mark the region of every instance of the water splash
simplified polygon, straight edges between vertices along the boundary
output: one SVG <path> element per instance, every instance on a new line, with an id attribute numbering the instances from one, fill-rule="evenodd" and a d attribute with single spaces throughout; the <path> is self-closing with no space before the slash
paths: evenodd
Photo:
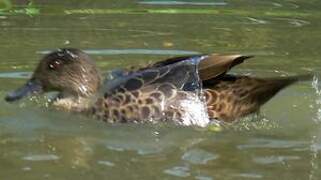
<path id="1" fill-rule="evenodd" d="M 319 157 L 318 148 L 318 142 L 320 142 L 320 139 L 321 137 L 318 132 L 317 130 L 316 135 L 311 136 L 310 146 L 311 156 L 311 160 L 310 162 L 311 166 L 311 170 L 309 174 L 309 180 L 319 179 L 317 178 L 316 171 L 317 173 L 319 168 L 318 161 L 318 155 Z M 316 76 L 314 76 L 313 78 L 312 85 L 313 89 L 314 87 L 316 97 L 315 98 L 315 105 L 317 109 L 316 112 L 316 117 L 313 118 L 314 121 L 316 125 L 319 125 L 321 122 L 321 86 L 319 80 L 320 79 Z"/>
<path id="2" fill-rule="evenodd" d="M 234 126 L 229 127 L 236 131 L 243 131 L 262 130 L 270 130 L 278 128 L 279 126 L 278 122 L 271 119 L 270 119 L 263 114 L 265 113 L 259 112 L 258 112 L 242 118 L 238 121 L 231 124 Z"/>
<path id="3" fill-rule="evenodd" d="M 315 104 L 317 108 L 317 113 L 315 118 L 312 119 L 317 123 L 321 123 L 321 86 L 319 80 L 317 76 L 315 76 L 313 77 L 312 86 L 315 90 L 316 97 L 315 100 Z"/>
<path id="4" fill-rule="evenodd" d="M 316 143 L 317 139 L 317 136 L 312 136 L 310 148 L 311 154 L 311 160 L 310 162 L 311 166 L 311 170 L 309 174 L 309 180 L 319 179 L 316 176 L 316 172 L 317 172 L 319 168 L 318 163 L 318 154 L 317 141 Z"/>

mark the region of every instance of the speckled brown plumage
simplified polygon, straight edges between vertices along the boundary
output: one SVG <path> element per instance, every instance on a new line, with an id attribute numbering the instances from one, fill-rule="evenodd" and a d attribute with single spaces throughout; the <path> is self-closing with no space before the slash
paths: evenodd
<path id="1" fill-rule="evenodd" d="M 142 87 L 146 81 L 134 79 L 137 83 L 131 83 L 136 85 L 138 90 L 131 92 L 125 89 L 126 100 L 120 102 L 116 105 L 121 108 L 117 110 L 113 109 L 108 111 L 100 108 L 102 106 L 95 106 L 96 110 L 100 111 L 102 115 L 98 118 L 115 122 L 121 118 L 123 123 L 129 120 L 135 121 L 150 120 L 163 120 L 168 118 L 179 120 L 185 112 L 184 109 L 177 107 L 177 102 L 173 107 L 173 103 L 194 96 L 204 96 L 207 111 L 209 118 L 226 121 L 232 121 L 236 119 L 258 111 L 261 105 L 267 101 L 280 90 L 286 86 L 298 80 L 300 77 L 284 78 L 267 78 L 263 79 L 244 76 L 234 76 L 225 74 L 227 70 L 236 65 L 242 63 L 245 59 L 250 57 L 244 56 L 234 56 L 234 59 L 227 56 L 212 55 L 207 59 L 203 60 L 198 69 L 204 88 L 200 94 L 193 92 L 184 91 L 167 82 L 157 87 Z M 135 71 L 142 71 L 157 67 L 157 68 L 177 63 L 188 57 L 178 57 L 159 62 L 140 69 Z M 119 93 L 109 96 L 103 101 L 109 102 L 108 104 L 115 104 L 110 102 L 115 97 L 119 96 Z M 158 77 L 155 72 L 153 76 L 148 75 L 150 81 L 155 81 Z M 166 102 L 166 106 L 160 106 L 160 102 Z M 172 71 L 167 69 L 165 74 Z M 211 63 L 214 59 L 216 63 Z M 117 113 L 112 113 L 112 111 L 117 111 Z M 107 119 L 103 117 L 108 117 Z"/>
<path id="2" fill-rule="evenodd" d="M 109 122 L 135 122 L 158 121 L 165 121 L 174 119 L 178 121 L 182 120 L 182 116 L 188 114 L 188 109 L 184 109 L 182 106 L 183 101 L 198 99 L 201 91 L 197 89 L 194 91 L 184 91 L 183 87 L 188 83 L 192 81 L 198 81 L 197 73 L 195 73 L 196 65 L 183 64 L 172 66 L 167 66 L 159 68 L 153 68 L 141 71 L 141 73 L 136 74 L 134 73 L 131 77 L 108 92 L 104 92 L 104 97 L 100 97 L 92 109 L 96 118 Z"/>
<path id="3" fill-rule="evenodd" d="M 209 116 L 216 119 L 220 119 L 226 121 L 231 121 L 255 112 L 259 110 L 260 106 L 264 104 L 280 90 L 286 86 L 298 80 L 298 77 L 290 78 L 268 78 L 264 79 L 245 76 L 233 76 L 228 75 L 212 82 L 208 82 L 204 83 L 205 88 L 204 91 Z"/>
<path id="4" fill-rule="evenodd" d="M 309 76 L 301 76 L 278 78 L 258 78 L 246 76 L 230 75 L 226 73 L 231 69 L 251 56 L 233 55 L 203 55 L 179 57 L 172 58 L 132 70 L 123 70 L 114 77 L 105 81 L 105 85 L 101 85 L 101 77 L 92 60 L 82 51 L 75 49 L 61 49 L 46 56 L 41 60 L 32 77 L 24 86 L 8 94 L 6 98 L 7 101 L 14 101 L 31 94 L 35 95 L 50 91 L 56 91 L 60 92 L 54 104 L 71 111 L 84 112 L 106 122 L 142 122 L 173 121 L 178 123 L 187 124 L 196 119 L 203 118 L 231 121 L 255 112 L 280 90 L 298 80 L 309 78 Z"/>

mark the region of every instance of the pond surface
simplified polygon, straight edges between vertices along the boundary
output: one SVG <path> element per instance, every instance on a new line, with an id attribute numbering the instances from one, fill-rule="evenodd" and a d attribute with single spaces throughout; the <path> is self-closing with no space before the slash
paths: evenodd
<path id="1" fill-rule="evenodd" d="M 319 73 L 321 69 L 321 12 L 321 2 L 316 0 L 283 0 L 239 1 L 235 0 L 199 1 L 144 1 L 90 0 L 54 1 L 46 0 L 29 2 L 21 0 L 14 1 L 2 0 L 0 4 L 0 99 L 3 99 L 6 93 L 24 83 L 43 54 L 59 47 L 76 47 L 87 51 L 95 60 L 104 72 L 114 68 L 148 63 L 177 55 L 201 53 L 232 53 L 251 54 L 257 57 L 234 69 L 234 73 L 251 74 L 262 77 L 300 74 L 314 72 L 314 81 L 298 83 L 282 91 L 262 108 L 261 115 L 247 118 L 238 123 L 221 127 L 198 128 L 169 125 L 106 124 L 78 115 L 58 112 L 42 104 L 27 100 L 12 104 L 0 102 L 0 179 L 158 179 L 198 179 L 202 180 L 221 179 L 321 179 L 321 89 Z"/>

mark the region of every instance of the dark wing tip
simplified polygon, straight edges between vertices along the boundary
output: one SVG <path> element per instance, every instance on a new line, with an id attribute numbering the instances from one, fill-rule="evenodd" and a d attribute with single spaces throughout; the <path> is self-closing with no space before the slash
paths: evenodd
<path id="1" fill-rule="evenodd" d="M 235 66 L 244 62 L 244 60 L 246 60 L 255 57 L 252 55 L 239 55 L 239 56 L 235 58 L 231 64 L 231 65 L 230 69 L 231 68 Z"/>

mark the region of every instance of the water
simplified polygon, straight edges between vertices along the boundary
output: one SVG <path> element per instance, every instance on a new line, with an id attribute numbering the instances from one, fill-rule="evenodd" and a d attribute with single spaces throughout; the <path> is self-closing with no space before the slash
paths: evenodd
<path id="1" fill-rule="evenodd" d="M 215 126 L 206 128 L 180 127 L 169 125 L 110 125 L 77 115 L 55 111 L 33 101 L 27 101 L 11 104 L 2 101 L 0 111 L 0 179 L 167 179 L 276 179 L 320 179 L 321 121 L 320 111 L 321 89 L 319 73 L 321 69 L 320 34 L 321 2 L 296 0 L 290 1 L 232 1 L 111 1 L 35 1 L 29 4 L 25 1 L 18 1 L 14 5 L 8 0 L 1 0 L 0 5 L 0 85 L 0 99 L 5 96 L 6 92 L 22 84 L 36 65 L 42 53 L 60 47 L 74 47 L 83 49 L 88 51 L 102 70 L 107 71 L 114 68 L 148 63 L 176 55 L 200 53 L 233 53 L 252 54 L 257 57 L 234 69 L 235 73 L 250 74 L 261 76 L 282 76 L 313 72 L 315 76 L 314 81 L 298 83 L 284 90 L 262 108 L 260 115 L 246 118 L 241 122 L 221 128 Z"/>

